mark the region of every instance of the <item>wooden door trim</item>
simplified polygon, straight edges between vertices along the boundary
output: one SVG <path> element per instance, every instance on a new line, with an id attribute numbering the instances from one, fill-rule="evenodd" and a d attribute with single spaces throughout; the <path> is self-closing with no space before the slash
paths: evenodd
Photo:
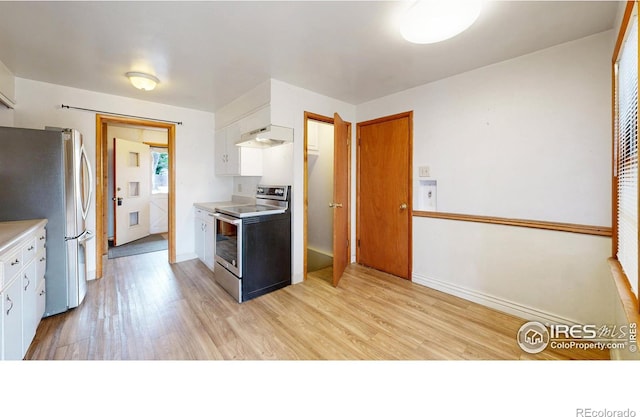
<path id="1" fill-rule="evenodd" d="M 108 157 L 107 152 L 108 146 L 107 125 L 111 123 L 126 124 L 143 128 L 148 127 L 166 129 L 168 138 L 167 146 L 169 157 L 169 169 L 168 178 L 169 182 L 168 209 L 168 263 L 176 263 L 175 208 L 175 143 L 176 125 L 172 123 L 108 115 L 96 114 L 96 223 L 96 279 L 103 277 L 103 256 L 108 252 L 108 244 L 106 234 L 108 223 L 107 211 L 104 199 L 108 192 Z"/>
<path id="2" fill-rule="evenodd" d="M 409 160 L 407 165 L 408 175 L 407 191 L 408 199 L 408 249 L 408 280 L 412 280 L 413 248 L 412 244 L 413 198 L 413 188 L 412 184 L 413 180 L 413 111 L 409 111 L 392 115 L 382 117 L 357 123 L 356 128 L 356 138 L 357 142 L 356 151 L 356 243 L 356 263 L 360 263 L 360 247 L 359 243 L 361 227 L 360 212 L 361 207 L 360 184 L 360 178 L 361 156 L 360 149 L 361 127 L 365 126 L 404 118 L 408 118 L 409 127 L 408 138 L 408 146 Z"/>
<path id="3" fill-rule="evenodd" d="M 303 280 L 307 280 L 307 273 L 308 261 L 307 257 L 308 243 L 308 154 L 307 150 L 308 140 L 308 121 L 311 120 L 322 122 L 334 125 L 334 118 L 306 111 L 304 113 L 304 122 L 303 159 L 304 160 L 303 167 L 303 197 L 304 201 L 303 216 Z M 351 200 L 351 146 L 348 147 L 348 181 L 349 185 L 348 189 L 349 203 Z M 349 214 L 348 221 L 349 253 L 351 253 L 351 214 Z M 348 122 L 349 140 L 351 139 L 352 126 L 352 122 Z"/>

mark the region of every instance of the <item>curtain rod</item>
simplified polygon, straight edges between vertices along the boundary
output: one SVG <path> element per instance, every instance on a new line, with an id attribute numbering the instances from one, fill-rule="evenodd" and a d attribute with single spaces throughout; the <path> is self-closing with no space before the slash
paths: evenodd
<path id="1" fill-rule="evenodd" d="M 159 119 L 139 116 L 111 112 L 103 111 L 92 109 L 76 107 L 66 105 L 62 104 L 60 108 L 67 109 L 72 109 L 91 112 L 112 115 L 117 116 L 121 116 L 133 118 L 154 121 L 172 123 L 179 125 L 182 125 L 183 123 L 179 121 L 175 121 Z"/>

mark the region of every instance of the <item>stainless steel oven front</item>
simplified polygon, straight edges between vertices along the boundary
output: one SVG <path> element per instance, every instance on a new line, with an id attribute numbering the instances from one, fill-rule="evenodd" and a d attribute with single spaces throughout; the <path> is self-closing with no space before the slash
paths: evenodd
<path id="1" fill-rule="evenodd" d="M 242 278 L 242 219 L 236 218 L 220 213 L 216 213 L 215 260 L 221 265 L 232 273 L 238 278 Z"/>

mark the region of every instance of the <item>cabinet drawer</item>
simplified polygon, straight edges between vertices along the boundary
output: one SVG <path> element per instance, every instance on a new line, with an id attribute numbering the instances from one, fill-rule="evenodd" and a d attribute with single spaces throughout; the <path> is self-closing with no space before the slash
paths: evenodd
<path id="1" fill-rule="evenodd" d="M 4 285 L 9 283 L 12 279 L 19 271 L 23 267 L 22 252 L 21 247 L 16 248 L 0 258 L 0 268 L 2 268 L 2 274 L 1 272 L 2 279 L 0 279 L 0 291 L 4 286 Z"/>
<path id="2" fill-rule="evenodd" d="M 22 253 L 23 265 L 28 264 L 31 260 L 35 258 L 37 252 L 36 243 L 36 238 L 31 238 L 22 245 Z"/>
<path id="3" fill-rule="evenodd" d="M 202 220 L 204 220 L 205 211 L 201 209 L 197 208 L 194 208 L 195 212 L 194 215 L 195 219 Z"/>
<path id="4" fill-rule="evenodd" d="M 36 277 L 35 275 L 36 283 L 36 287 L 40 285 L 40 282 L 44 280 L 45 276 L 46 268 L 46 252 L 43 250 L 37 254 L 36 259 Z"/>
<path id="5" fill-rule="evenodd" d="M 46 242 L 46 230 L 47 229 L 43 228 L 41 230 L 40 228 L 36 234 L 36 244 L 37 252 L 39 252 L 45 248 Z"/>

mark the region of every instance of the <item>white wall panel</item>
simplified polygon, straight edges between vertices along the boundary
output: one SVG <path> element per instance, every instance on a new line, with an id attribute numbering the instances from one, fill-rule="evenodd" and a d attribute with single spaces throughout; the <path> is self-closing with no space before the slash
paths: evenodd
<path id="1" fill-rule="evenodd" d="M 24 79 L 16 78 L 16 96 L 19 103 L 15 112 L 15 126 L 20 127 L 41 129 L 47 126 L 69 127 L 77 129 L 83 134 L 91 162 L 95 167 L 95 125 L 96 115 L 91 112 L 61 109 L 61 104 L 139 116 L 179 121 L 184 123 L 176 127 L 176 256 L 178 261 L 194 258 L 193 213 L 192 206 L 194 202 L 219 201 L 228 199 L 232 189 L 232 179 L 215 177 L 213 164 L 214 146 L 214 115 L 210 113 L 166 105 Z M 95 239 L 89 242 L 89 252 L 88 267 L 91 276 L 95 277 Z M 91 206 L 92 210 L 88 219 L 88 228 L 95 231 L 95 196 Z"/>

